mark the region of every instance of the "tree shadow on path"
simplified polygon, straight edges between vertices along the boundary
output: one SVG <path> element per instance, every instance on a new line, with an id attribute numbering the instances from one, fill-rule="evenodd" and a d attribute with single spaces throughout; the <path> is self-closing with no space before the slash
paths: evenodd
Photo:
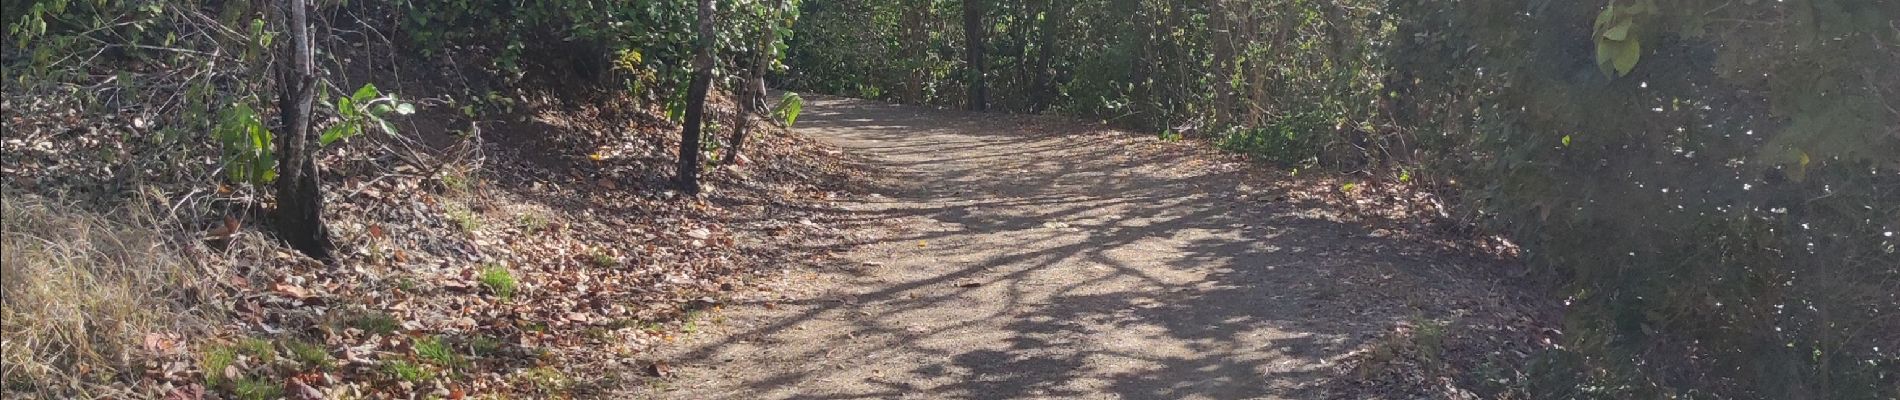
<path id="1" fill-rule="evenodd" d="M 997 399 L 1002 398 L 1317 398 L 1340 358 L 1409 318 L 1450 316 L 1478 301 L 1450 287 L 1469 286 L 1443 269 L 1491 261 L 1453 254 L 1426 244 L 1377 234 L 1371 227 L 1342 222 L 1323 209 L 1249 195 L 1247 167 L 1214 161 L 1192 147 L 1123 134 L 1048 128 L 1046 119 L 946 112 L 844 99 L 814 99 L 798 129 L 890 168 L 879 194 L 852 200 L 841 219 L 872 239 L 853 244 L 832 277 L 843 282 L 834 290 L 764 307 L 738 307 L 732 329 L 669 356 L 684 368 L 672 384 L 649 395 L 668 398 L 781 398 L 814 399 L 905 398 Z"/>

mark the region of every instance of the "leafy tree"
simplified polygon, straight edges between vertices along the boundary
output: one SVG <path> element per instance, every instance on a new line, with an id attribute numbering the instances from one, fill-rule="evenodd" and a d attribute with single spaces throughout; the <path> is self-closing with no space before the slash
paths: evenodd
<path id="1" fill-rule="evenodd" d="M 766 112 L 764 99 L 767 95 L 766 73 L 778 62 L 781 32 L 790 29 L 780 23 L 796 17 L 787 15 L 787 0 L 774 0 L 767 6 L 763 3 L 754 3 L 749 9 L 758 17 L 753 26 L 757 40 L 751 50 L 753 57 L 739 93 L 739 105 L 736 110 L 737 121 L 728 141 L 726 155 L 721 159 L 736 163 L 740 163 L 744 145 L 751 125 L 751 116 Z"/>

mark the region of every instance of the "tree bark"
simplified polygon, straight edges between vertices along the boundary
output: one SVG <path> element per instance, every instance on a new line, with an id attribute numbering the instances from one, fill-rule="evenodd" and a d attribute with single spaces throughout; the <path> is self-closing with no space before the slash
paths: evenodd
<path id="1" fill-rule="evenodd" d="M 1057 31 L 1060 27 L 1060 19 L 1065 18 L 1066 11 L 1071 6 L 1065 2 L 1059 3 L 1052 1 L 1044 1 L 1046 7 L 1040 29 L 1041 36 L 1037 50 L 1038 54 L 1035 67 L 1034 100 L 1031 108 L 1031 112 L 1040 112 L 1050 107 L 1058 96 L 1054 83 L 1054 72 L 1051 68 L 1059 36 Z"/>
<path id="2" fill-rule="evenodd" d="M 689 84 L 682 134 L 675 179 L 678 190 L 689 196 L 697 196 L 701 190 L 698 177 L 701 164 L 700 157 L 704 105 L 711 82 L 714 63 L 712 51 L 714 36 L 713 26 L 714 8 L 712 0 L 698 0 L 697 37 L 695 48 L 694 72 Z"/>
<path id="3" fill-rule="evenodd" d="M 971 111 L 982 111 L 987 109 L 986 67 L 984 55 L 986 43 L 983 22 L 984 10 L 982 0 L 963 0 L 963 6 L 967 68 L 969 76 L 969 91 L 968 106 Z"/>
<path id="4" fill-rule="evenodd" d="M 1225 129 L 1230 121 L 1230 115 L 1233 109 L 1234 87 L 1232 78 L 1235 73 L 1234 61 L 1236 57 L 1235 38 L 1230 17 L 1230 11 L 1223 0 L 1212 0 L 1210 4 L 1210 16 L 1208 20 L 1212 31 L 1209 36 L 1212 47 L 1215 76 L 1215 95 L 1211 118 L 1208 129 Z"/>
<path id="5" fill-rule="evenodd" d="M 937 18 L 932 14 L 931 1 L 926 0 L 922 1 L 912 0 L 905 4 L 904 18 L 908 39 L 903 46 L 907 83 L 904 102 L 911 104 L 925 104 L 928 100 L 924 90 L 926 79 L 925 66 L 928 62 L 927 51 L 931 43 L 929 39 L 931 31 Z"/>
<path id="6" fill-rule="evenodd" d="M 761 41 L 758 46 L 757 56 L 747 78 L 747 88 L 742 95 L 744 97 L 736 111 L 738 121 L 730 137 L 725 160 L 736 164 L 740 162 L 743 148 L 751 123 L 751 116 L 757 114 L 762 115 L 765 110 L 766 87 L 764 81 L 764 76 L 769 66 L 777 57 L 775 44 L 777 40 L 777 26 L 785 0 L 776 0 L 773 4 L 767 21 L 761 34 Z"/>
<path id="7" fill-rule="evenodd" d="M 327 262 L 331 261 L 334 245 L 322 217 L 323 199 L 319 181 L 320 177 L 310 142 L 312 109 L 314 101 L 316 81 L 312 36 L 309 31 L 306 0 L 288 0 L 285 18 L 291 34 L 287 46 L 288 62 L 278 64 L 280 123 L 278 138 L 278 176 L 276 182 L 277 220 L 275 225 L 279 238 L 306 255 Z"/>

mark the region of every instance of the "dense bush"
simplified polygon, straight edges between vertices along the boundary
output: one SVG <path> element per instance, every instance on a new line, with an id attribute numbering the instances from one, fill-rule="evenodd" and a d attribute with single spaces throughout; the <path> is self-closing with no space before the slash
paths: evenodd
<path id="1" fill-rule="evenodd" d="M 1900 10 L 1881 0 L 1718 1 L 1714 0 L 1473 1 L 1361 0 L 1184 1 L 1092 0 L 995 2 L 986 13 L 990 97 L 999 109 L 1024 112 L 1051 110 L 1145 129 L 1210 137 L 1224 147 L 1285 164 L 1326 166 L 1377 177 L 1404 176 L 1461 201 L 1464 216 L 1521 244 L 1536 281 L 1567 302 L 1564 351 L 1543 355 L 1538 383 L 1523 389 L 1544 398 L 1706 396 L 1766 398 L 1883 398 L 1899 395 L 1900 296 L 1900 82 Z M 957 1 L 808 1 L 783 84 L 812 90 L 930 104 L 958 105 L 965 82 Z"/>
<path id="2" fill-rule="evenodd" d="M 694 39 L 695 3 L 691 0 L 604 1 L 578 0 L 523 2 L 402 1 L 393 4 L 405 37 L 425 55 L 447 55 L 458 47 L 477 46 L 501 50 L 488 60 L 493 71 L 510 79 L 533 73 L 558 80 L 575 81 L 595 87 L 612 88 L 619 84 L 639 95 L 670 96 L 684 88 L 690 74 Z M 778 37 L 789 37 L 788 27 L 797 14 L 781 12 L 767 1 L 717 1 L 719 27 L 715 50 L 721 61 L 715 64 L 721 80 L 731 80 L 755 63 L 756 53 L 764 50 L 759 39 L 767 29 L 788 32 Z M 782 39 L 767 45 L 783 47 Z M 721 87 L 737 87 L 734 82 Z"/>

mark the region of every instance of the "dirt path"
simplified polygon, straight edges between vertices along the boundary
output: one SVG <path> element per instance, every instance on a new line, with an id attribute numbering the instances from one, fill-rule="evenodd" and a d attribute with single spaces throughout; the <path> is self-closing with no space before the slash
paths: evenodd
<path id="1" fill-rule="evenodd" d="M 1036 119 L 937 111 L 828 97 L 811 102 L 798 129 L 889 169 L 884 191 L 847 202 L 848 216 L 864 240 L 827 271 L 795 276 L 780 300 L 729 307 L 711 326 L 668 355 L 671 378 L 647 383 L 635 397 L 766 399 L 946 398 L 961 399 L 1046 398 L 1212 399 L 1320 397 L 1340 358 L 1411 318 L 1453 315 L 1499 300 L 1486 297 L 1485 283 L 1455 281 L 1440 269 L 1474 262 L 1356 225 L 1336 222 L 1323 210 L 1305 208 L 1243 184 L 1244 168 L 1203 161 L 1191 147 L 1127 134 L 1078 135 L 1027 131 Z"/>

